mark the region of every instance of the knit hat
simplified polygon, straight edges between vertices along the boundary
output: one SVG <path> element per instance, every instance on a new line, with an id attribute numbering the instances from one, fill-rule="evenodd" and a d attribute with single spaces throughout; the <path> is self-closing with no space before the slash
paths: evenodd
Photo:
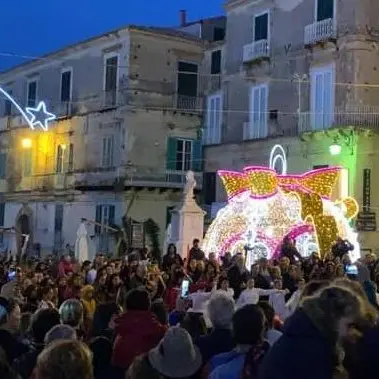
<path id="1" fill-rule="evenodd" d="M 164 337 L 160 342 L 157 347 L 149 351 L 148 358 L 150 363 L 153 368 L 163 375 L 172 378 L 183 378 L 192 376 L 199 370 L 202 364 L 202 359 L 200 351 L 193 343 L 190 334 L 183 328 L 176 326 L 168 329 Z"/>

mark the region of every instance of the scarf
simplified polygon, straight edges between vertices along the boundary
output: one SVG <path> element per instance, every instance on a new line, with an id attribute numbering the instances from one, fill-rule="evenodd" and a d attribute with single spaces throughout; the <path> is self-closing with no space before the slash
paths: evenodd
<path id="1" fill-rule="evenodd" d="M 265 341 L 253 347 L 247 352 L 242 373 L 241 379 L 251 379 L 257 377 L 257 374 L 259 366 L 266 353 L 267 353 L 270 347 L 267 341 Z"/>

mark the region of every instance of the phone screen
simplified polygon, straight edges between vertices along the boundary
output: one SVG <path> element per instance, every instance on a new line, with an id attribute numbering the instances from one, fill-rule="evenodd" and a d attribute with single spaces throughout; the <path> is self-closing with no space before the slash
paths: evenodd
<path id="1" fill-rule="evenodd" d="M 187 298 L 189 293 L 189 280 L 185 279 L 182 281 L 181 290 L 181 297 L 183 298 Z"/>
<path id="2" fill-rule="evenodd" d="M 356 265 L 347 265 L 346 268 L 346 274 L 349 275 L 358 275 L 358 269 Z"/>
<path id="3" fill-rule="evenodd" d="M 8 272 L 8 281 L 11 281 L 15 279 L 16 274 L 16 270 L 14 269 L 10 269 Z"/>

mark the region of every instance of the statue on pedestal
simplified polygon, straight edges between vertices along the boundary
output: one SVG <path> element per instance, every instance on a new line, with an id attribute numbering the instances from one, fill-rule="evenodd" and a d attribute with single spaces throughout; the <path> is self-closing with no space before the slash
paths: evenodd
<path id="1" fill-rule="evenodd" d="M 196 182 L 194 172 L 192 171 L 188 171 L 186 174 L 186 184 L 184 190 L 184 203 L 190 202 L 194 201 L 194 190 L 196 186 Z"/>

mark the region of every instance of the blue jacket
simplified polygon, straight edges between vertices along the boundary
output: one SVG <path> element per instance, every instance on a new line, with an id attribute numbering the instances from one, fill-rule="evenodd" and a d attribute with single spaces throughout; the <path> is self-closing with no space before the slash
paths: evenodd
<path id="1" fill-rule="evenodd" d="M 210 364 L 210 373 L 207 379 L 239 379 L 241 376 L 245 361 L 246 355 L 245 353 L 241 353 L 234 350 L 227 353 L 217 355 L 211 359 Z"/>
<path id="2" fill-rule="evenodd" d="M 264 359 L 259 371 L 259 379 L 332 379 L 333 375 L 333 351 L 327 340 L 323 336 L 304 312 L 299 308 L 286 322 L 283 329 L 283 335 L 272 347 Z"/>

